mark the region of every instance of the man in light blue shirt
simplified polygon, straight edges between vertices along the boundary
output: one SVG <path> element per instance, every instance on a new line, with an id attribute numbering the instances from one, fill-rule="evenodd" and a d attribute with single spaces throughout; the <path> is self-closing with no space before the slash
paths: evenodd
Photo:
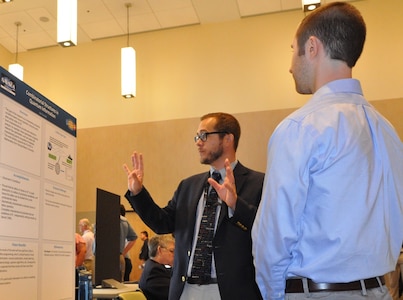
<path id="1" fill-rule="evenodd" d="M 132 265 L 131 260 L 129 254 L 130 249 L 133 247 L 138 237 L 134 230 L 130 224 L 125 216 L 126 212 L 125 206 L 121 204 L 120 207 L 120 259 L 121 281 L 130 281 L 130 274 L 132 270 Z"/>
<path id="2" fill-rule="evenodd" d="M 303 94 L 314 94 L 308 103 L 281 122 L 274 132 L 269 142 L 266 174 L 261 201 L 252 230 L 254 263 L 256 268 L 256 279 L 264 299 L 305 299 L 310 297 L 328 299 L 391 299 L 383 282 L 383 275 L 394 270 L 403 238 L 403 145 L 391 124 L 374 109 L 364 98 L 359 81 L 352 79 L 352 69 L 362 52 L 366 33 L 365 24 L 359 12 L 352 5 L 342 2 L 335 2 L 323 6 L 306 16 L 298 28 L 292 47 L 294 51 L 290 71 L 294 78 L 297 92 Z"/>

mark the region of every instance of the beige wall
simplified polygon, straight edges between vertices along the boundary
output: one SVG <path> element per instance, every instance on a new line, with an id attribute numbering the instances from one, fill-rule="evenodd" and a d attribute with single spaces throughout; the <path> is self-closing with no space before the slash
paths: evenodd
<path id="1" fill-rule="evenodd" d="M 209 167 L 199 164 L 198 155 L 193 140 L 199 121 L 197 117 L 184 119 L 84 129 L 78 131 L 77 190 L 77 210 L 80 217 L 95 215 L 96 187 L 121 195 L 121 200 L 127 209 L 132 209 L 124 197 L 127 187 L 126 175 L 122 167 L 123 163 L 130 164 L 130 155 L 134 149 L 143 153 L 145 166 L 144 184 L 153 196 L 155 201 L 161 206 L 165 206 L 172 196 L 181 179 L 200 172 L 207 172 Z M 267 142 L 272 132 L 277 125 L 293 109 L 283 109 L 249 113 L 234 114 L 241 123 L 242 131 L 239 148 L 237 152 L 238 158 L 243 164 L 256 170 L 265 171 Z M 380 101 L 375 101 L 371 103 L 394 124 L 401 138 L 403 138 L 403 123 L 401 115 L 403 111 L 403 98 Z M 135 267 L 131 275 L 133 280 L 138 279 L 140 274 L 138 267 L 138 254 L 142 242 L 138 241 L 131 253 L 132 260 Z M 138 233 L 143 230 L 149 230 L 135 213 L 127 213 L 130 222 Z"/>
<path id="2" fill-rule="evenodd" d="M 199 118 L 190 118 L 185 119 L 84 129 L 78 131 L 77 150 L 77 212 L 93 212 L 95 208 L 96 187 L 123 196 L 127 189 L 126 175 L 123 169 L 124 162 L 130 166 L 130 156 L 133 150 L 143 153 L 145 168 L 144 183 L 154 197 L 156 202 L 162 206 L 166 204 L 172 195 L 180 180 L 192 174 L 207 171 L 208 167 L 200 164 L 198 154 L 193 139 L 199 123 Z M 266 153 L 267 143 L 272 132 L 279 122 L 293 110 L 288 109 L 249 113 L 235 114 L 241 125 L 242 131 L 239 147 L 237 153 L 238 159 L 244 164 L 254 169 L 264 172 L 266 165 Z M 403 111 L 403 98 L 371 102 L 374 106 L 392 122 L 399 134 L 403 139 L 403 123 L 401 115 Z M 126 207 L 131 208 L 124 199 Z"/>
<path id="3" fill-rule="evenodd" d="M 304 13 L 297 11 L 265 15 L 217 24 L 199 25 L 134 35 L 130 39 L 130 43 L 137 51 L 138 97 L 133 100 L 124 100 L 120 95 L 120 48 L 126 45 L 126 37 L 121 37 L 81 44 L 74 48 L 53 47 L 26 52 L 19 55 L 19 61 L 25 68 L 24 81 L 78 118 L 78 129 L 196 117 L 213 109 L 235 113 L 240 113 L 300 107 L 308 98 L 296 94 L 292 78 L 288 71 L 291 54 L 290 46 L 296 27 Z M 368 100 L 393 99 L 403 97 L 403 86 L 400 81 L 403 76 L 403 25 L 403 0 L 365 0 L 353 2 L 362 12 L 368 24 L 368 38 L 364 53 L 357 66 L 354 75 L 361 79 Z M 14 58 L 1 56 L 0 64 L 6 66 Z"/>

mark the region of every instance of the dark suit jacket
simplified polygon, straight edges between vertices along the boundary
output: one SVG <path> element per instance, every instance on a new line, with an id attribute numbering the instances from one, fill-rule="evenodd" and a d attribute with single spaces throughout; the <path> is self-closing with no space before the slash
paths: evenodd
<path id="1" fill-rule="evenodd" d="M 139 287 L 143 292 L 147 299 L 148 300 L 168 300 L 169 287 L 172 274 L 172 269 L 168 269 L 163 265 L 158 263 L 151 259 L 149 259 L 145 262 L 145 266 L 139 281 Z"/>
<path id="2" fill-rule="evenodd" d="M 147 239 L 145 240 L 144 241 L 139 255 L 139 259 L 141 259 L 145 261 L 148 259 L 149 259 L 149 254 L 148 243 L 148 239 Z"/>
<path id="3" fill-rule="evenodd" d="M 223 300 L 247 299 L 251 300 L 262 299 L 255 280 L 255 271 L 253 263 L 252 250 L 251 230 L 261 196 L 264 174 L 246 168 L 239 161 L 234 170 L 238 198 L 233 218 L 228 217 L 228 207 L 223 203 L 216 231 L 213 242 L 213 246 L 219 291 Z M 169 233 L 174 233 L 175 239 L 175 256 L 169 296 L 169 300 L 178 300 L 183 290 L 187 277 L 187 272 L 194 234 L 197 204 L 201 196 L 209 174 L 207 173 L 198 174 L 181 181 L 173 197 L 164 208 L 160 208 L 153 200 L 145 187 L 137 196 L 131 196 L 129 190 L 125 196 L 144 222 L 154 231 L 160 234 Z"/>

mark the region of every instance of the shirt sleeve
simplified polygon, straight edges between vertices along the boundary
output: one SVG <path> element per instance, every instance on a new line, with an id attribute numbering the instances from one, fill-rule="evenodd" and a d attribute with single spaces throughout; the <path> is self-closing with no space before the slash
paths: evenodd
<path id="1" fill-rule="evenodd" d="M 282 122 L 273 134 L 268 145 L 268 156 L 265 178 L 261 200 L 252 230 L 253 252 L 256 271 L 256 280 L 264 299 L 284 299 L 285 292 L 286 272 L 291 262 L 293 249 L 298 240 L 299 228 L 299 222 L 305 202 L 308 185 L 307 172 L 307 160 L 308 154 L 305 149 L 311 148 L 306 144 L 311 140 L 306 138 L 305 134 L 296 122 L 287 120 Z"/>
<path id="2" fill-rule="evenodd" d="M 137 239 L 138 237 L 134 230 L 128 221 L 128 231 L 126 239 L 129 241 L 133 241 Z"/>

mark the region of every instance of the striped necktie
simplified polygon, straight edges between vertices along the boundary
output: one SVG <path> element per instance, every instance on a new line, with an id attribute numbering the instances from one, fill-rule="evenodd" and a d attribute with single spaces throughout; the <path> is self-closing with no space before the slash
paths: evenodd
<path id="1" fill-rule="evenodd" d="M 206 201 L 199 229 L 199 234 L 198 234 L 191 274 L 191 278 L 198 279 L 202 281 L 209 281 L 211 277 L 212 251 L 212 242 L 214 234 L 215 221 L 216 217 L 216 212 L 218 196 L 215 189 L 211 188 L 206 199 Z M 218 182 L 220 181 L 221 177 L 220 172 L 213 172 L 212 178 Z"/>

